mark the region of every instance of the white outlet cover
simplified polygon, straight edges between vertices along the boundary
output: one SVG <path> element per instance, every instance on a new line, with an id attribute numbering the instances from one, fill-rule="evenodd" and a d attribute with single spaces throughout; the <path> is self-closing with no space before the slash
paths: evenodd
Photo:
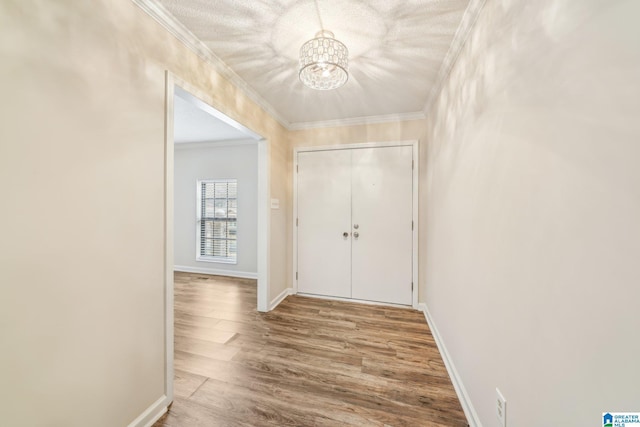
<path id="1" fill-rule="evenodd" d="M 499 426 L 506 427 L 506 400 L 498 388 L 496 388 L 496 415 L 500 423 Z"/>

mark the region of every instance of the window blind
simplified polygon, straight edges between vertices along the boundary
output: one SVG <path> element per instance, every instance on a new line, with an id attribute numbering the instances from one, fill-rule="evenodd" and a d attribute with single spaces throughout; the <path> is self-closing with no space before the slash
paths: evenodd
<path id="1" fill-rule="evenodd" d="M 237 180 L 208 180 L 199 182 L 200 195 L 199 200 L 199 257 L 205 257 L 217 258 L 222 261 L 237 262 Z"/>

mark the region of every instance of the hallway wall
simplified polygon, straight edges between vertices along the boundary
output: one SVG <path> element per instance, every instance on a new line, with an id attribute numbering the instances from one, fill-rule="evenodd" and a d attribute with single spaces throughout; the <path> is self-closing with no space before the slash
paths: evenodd
<path id="1" fill-rule="evenodd" d="M 4 426 L 126 426 L 163 397 L 165 384 L 164 205 L 165 70 L 171 71 L 206 102 L 269 140 L 271 196 L 286 200 L 288 140 L 284 129 L 269 115 L 171 35 L 130 0 L 45 2 L 28 0 L 0 1 L 0 77 L 3 99 L 0 109 L 0 192 L 3 201 L 0 211 L 0 377 L 5 385 L 0 392 L 0 411 Z M 287 254 L 287 211 L 270 211 L 271 253 Z M 275 255 L 269 266 L 272 296 L 286 287 L 284 256 Z"/>
<path id="2" fill-rule="evenodd" d="M 640 273 L 637 266 L 640 258 L 640 86 L 637 81 L 640 74 L 640 3 L 632 0 L 506 1 L 488 0 L 440 95 L 429 111 L 428 152 L 425 160 L 427 209 L 423 213 L 427 239 L 422 294 L 481 422 L 486 427 L 497 426 L 494 388 L 499 387 L 507 401 L 507 426 L 536 427 L 547 425 L 600 425 L 602 411 L 638 411 L 640 372 L 638 366 L 640 318 Z"/>

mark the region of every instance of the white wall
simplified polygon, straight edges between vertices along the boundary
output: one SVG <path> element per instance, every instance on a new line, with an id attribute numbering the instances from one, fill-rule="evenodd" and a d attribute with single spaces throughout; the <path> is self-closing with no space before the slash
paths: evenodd
<path id="1" fill-rule="evenodd" d="M 494 398 L 497 386 L 507 399 L 507 419 L 509 427 L 576 426 L 600 425 L 602 411 L 640 411 L 640 338 L 640 118 L 640 2 L 633 0 L 565 0 L 488 0 L 438 99 L 429 112 L 429 149 L 426 168 L 427 209 L 423 212 L 426 229 L 426 276 L 422 285 L 427 304 L 484 427 L 497 426 Z"/>
<path id="2" fill-rule="evenodd" d="M 213 274 L 226 274 L 243 277 L 256 277 L 257 269 L 257 142 L 230 141 L 206 144 L 176 144 L 175 154 L 174 187 L 174 231 L 174 261 L 177 270 L 209 272 Z M 237 264 L 214 263 L 196 260 L 196 202 L 196 181 L 203 179 L 238 179 L 238 201 Z"/>

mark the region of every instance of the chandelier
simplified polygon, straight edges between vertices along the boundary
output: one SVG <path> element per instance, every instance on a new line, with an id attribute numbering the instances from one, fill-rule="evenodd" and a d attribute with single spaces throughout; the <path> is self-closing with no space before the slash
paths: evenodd
<path id="1" fill-rule="evenodd" d="M 321 30 L 317 33 L 314 38 L 303 44 L 300 50 L 300 64 L 299 77 L 303 84 L 313 89 L 320 90 L 330 90 L 338 88 L 345 84 L 348 79 L 348 50 L 344 44 L 337 40 L 332 32 L 324 29 L 316 0 L 315 4 L 320 22 Z"/>

